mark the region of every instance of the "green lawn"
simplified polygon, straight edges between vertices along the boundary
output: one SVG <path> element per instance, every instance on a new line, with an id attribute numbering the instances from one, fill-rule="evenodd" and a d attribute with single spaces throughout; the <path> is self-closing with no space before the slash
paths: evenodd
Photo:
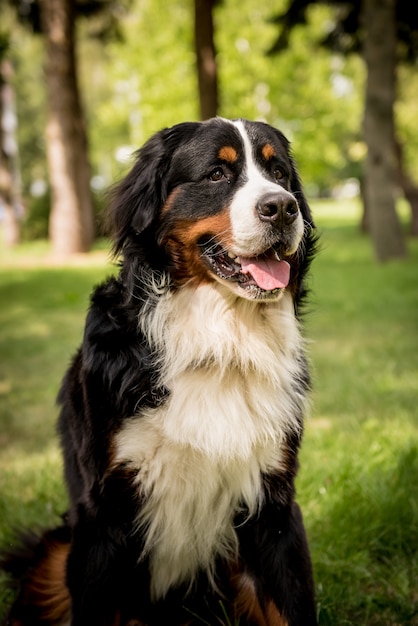
<path id="1" fill-rule="evenodd" d="M 307 420 L 298 487 L 313 556 L 321 625 L 383 626 L 418 625 L 418 242 L 409 242 L 409 259 L 380 266 L 375 263 L 369 240 L 357 231 L 358 207 L 354 202 L 336 203 L 314 203 L 316 219 L 321 235 L 320 252 L 312 267 L 310 306 L 305 319 L 314 380 L 311 416 Z M 92 285 L 114 271 L 102 252 L 66 266 L 49 264 L 47 244 L 27 245 L 12 254 L 0 251 L 0 543 L 8 543 L 15 527 L 54 524 L 65 507 L 65 496 L 61 476 L 61 460 L 55 436 L 56 410 L 54 404 L 60 379 L 81 338 L 85 314 Z M 0 616 L 9 595 L 0 585 Z"/>

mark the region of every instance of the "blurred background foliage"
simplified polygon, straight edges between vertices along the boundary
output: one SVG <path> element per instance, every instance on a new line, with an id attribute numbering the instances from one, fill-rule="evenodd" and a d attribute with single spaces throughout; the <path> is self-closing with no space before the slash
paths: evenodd
<path id="1" fill-rule="evenodd" d="M 309 197 L 320 197 L 355 194 L 362 177 L 366 148 L 361 127 L 364 109 L 365 71 L 363 59 L 357 55 L 344 56 L 319 46 L 335 26 L 335 7 L 314 3 L 308 7 L 306 25 L 294 27 L 288 46 L 277 55 L 268 54 L 277 38 L 278 30 L 273 17 L 287 10 L 288 0 L 261 3 L 256 0 L 223 0 L 214 4 L 213 15 L 219 90 L 219 115 L 264 120 L 281 129 L 290 139 Z M 131 162 L 130 155 L 155 131 L 183 120 L 200 119 L 194 41 L 194 0 L 171 0 L 168 6 L 164 0 L 117 0 L 107 3 L 104 12 L 77 18 L 76 45 L 80 91 L 87 122 L 94 206 L 100 206 L 103 190 L 123 174 Z M 18 124 L 19 161 L 26 218 L 22 234 L 27 238 L 46 236 L 50 202 L 45 139 L 47 101 L 44 72 L 44 41 L 16 18 L 16 13 L 6 1 L 1 0 L 2 30 L 9 38 L 8 56 L 12 62 Z M 396 132 L 404 147 L 406 168 L 418 183 L 418 77 L 415 65 L 398 67 L 398 98 L 396 104 Z M 32 9 L 37 3 L 27 2 Z"/>
<path id="2" fill-rule="evenodd" d="M 308 26 L 296 28 L 289 48 L 278 56 L 266 55 L 278 31 L 271 20 L 272 13 L 284 9 L 285 2 L 261 3 L 254 0 L 224 0 L 215 10 L 215 35 L 221 96 L 219 114 L 228 117 L 260 118 L 279 127 L 289 136 L 306 185 L 311 194 L 328 195 L 350 177 L 358 177 L 366 149 L 361 138 L 364 80 L 364 68 L 360 57 L 335 55 L 318 47 L 318 41 L 330 27 L 331 9 L 323 6 L 311 7 Z M 193 45 L 193 1 L 171 1 L 169 8 L 164 0 L 133 0 L 129 10 L 122 10 L 119 19 L 119 36 L 105 43 L 94 37 L 94 18 L 79 19 L 77 33 L 81 91 L 88 122 L 91 159 L 95 184 L 99 187 L 108 185 L 124 171 L 126 155 L 139 146 L 156 130 L 183 120 L 198 119 L 197 83 Z M 25 196 L 35 181 L 47 180 L 45 157 L 45 97 L 43 73 L 43 48 L 41 40 L 13 21 L 10 53 L 15 69 L 14 79 L 19 124 L 18 131 L 21 167 Z M 402 67 L 399 78 L 399 98 L 396 111 L 399 132 L 406 141 L 409 170 L 418 173 L 418 134 L 414 131 L 418 125 L 418 75 L 415 68 Z"/>

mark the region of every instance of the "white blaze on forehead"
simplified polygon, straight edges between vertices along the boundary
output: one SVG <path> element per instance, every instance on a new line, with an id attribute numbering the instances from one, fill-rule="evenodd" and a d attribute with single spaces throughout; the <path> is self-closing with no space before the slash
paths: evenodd
<path id="1" fill-rule="evenodd" d="M 260 197 L 270 192 L 277 193 L 281 186 L 267 179 L 258 166 L 254 158 L 252 145 L 243 122 L 239 121 L 233 122 L 240 134 L 244 148 L 245 161 L 244 174 L 246 181 L 235 195 L 230 206 L 230 213 L 232 229 L 237 254 L 244 256 L 250 256 L 258 254 L 260 249 L 263 245 L 265 234 L 265 229 L 256 212 L 256 204 Z"/>
<path id="2" fill-rule="evenodd" d="M 247 179 L 248 179 L 243 188 L 243 195 L 248 196 L 253 192 L 258 196 L 260 192 L 277 192 L 279 185 L 266 178 L 254 159 L 253 151 L 253 147 L 243 122 L 237 121 L 233 123 L 238 129 L 240 133 L 244 147 L 245 161 L 245 174 Z"/>
<path id="3" fill-rule="evenodd" d="M 291 198 L 293 195 L 281 185 L 267 178 L 255 160 L 253 146 L 243 122 L 239 120 L 231 122 L 240 133 L 244 149 L 245 164 L 243 169 L 244 183 L 237 191 L 230 205 L 230 216 L 234 247 L 233 252 L 242 257 L 258 256 L 265 246 L 266 226 L 260 218 L 257 212 L 257 203 L 263 195 L 270 193 L 277 193 L 281 190 Z M 294 231 L 294 250 L 298 246 L 303 234 L 303 219 L 300 211 L 293 225 Z"/>

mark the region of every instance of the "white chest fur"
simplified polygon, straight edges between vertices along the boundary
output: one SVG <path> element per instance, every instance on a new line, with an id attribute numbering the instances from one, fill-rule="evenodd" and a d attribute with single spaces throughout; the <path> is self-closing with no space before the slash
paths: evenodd
<path id="1" fill-rule="evenodd" d="M 244 300 L 234 300 L 218 286 L 205 285 L 192 292 L 184 289 L 175 294 L 168 293 L 158 299 L 140 325 L 160 356 L 158 364 L 161 381 L 169 391 L 167 401 L 160 407 L 143 411 L 128 421 L 117 435 L 115 462 L 126 462 L 137 471 L 137 485 L 147 502 L 139 514 L 138 525 L 147 536 L 146 550 L 151 559 L 153 597 L 162 597 L 172 585 L 191 582 L 199 569 L 204 569 L 211 575 L 215 555 L 232 553 L 237 548 L 233 519 L 242 504 L 252 513 L 259 506 L 261 473 L 273 469 L 279 469 L 282 461 L 282 443 L 287 433 L 300 427 L 295 415 L 299 415 L 304 398 L 295 391 L 294 381 L 301 366 L 298 357 L 302 343 L 290 296 L 286 294 L 275 304 L 262 305 Z"/>

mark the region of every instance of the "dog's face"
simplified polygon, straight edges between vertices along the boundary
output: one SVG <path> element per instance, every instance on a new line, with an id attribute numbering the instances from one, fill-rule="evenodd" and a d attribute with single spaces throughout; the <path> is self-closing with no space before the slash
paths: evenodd
<path id="1" fill-rule="evenodd" d="M 119 246 L 124 248 L 126 237 L 154 236 L 168 259 L 174 285 L 193 284 L 216 281 L 224 285 L 235 294 L 248 299 L 264 301 L 278 299 L 292 280 L 292 268 L 304 235 L 305 224 L 312 224 L 311 216 L 289 150 L 288 142 L 282 134 L 266 124 L 242 120 L 232 121 L 217 118 L 203 123 L 181 124 L 158 134 L 140 151 L 138 161 L 122 186 L 122 199 L 117 199 L 117 207 L 114 211 L 119 234 Z M 125 214 L 131 227 L 116 212 L 123 213 L 125 203 L 129 207 Z"/>

